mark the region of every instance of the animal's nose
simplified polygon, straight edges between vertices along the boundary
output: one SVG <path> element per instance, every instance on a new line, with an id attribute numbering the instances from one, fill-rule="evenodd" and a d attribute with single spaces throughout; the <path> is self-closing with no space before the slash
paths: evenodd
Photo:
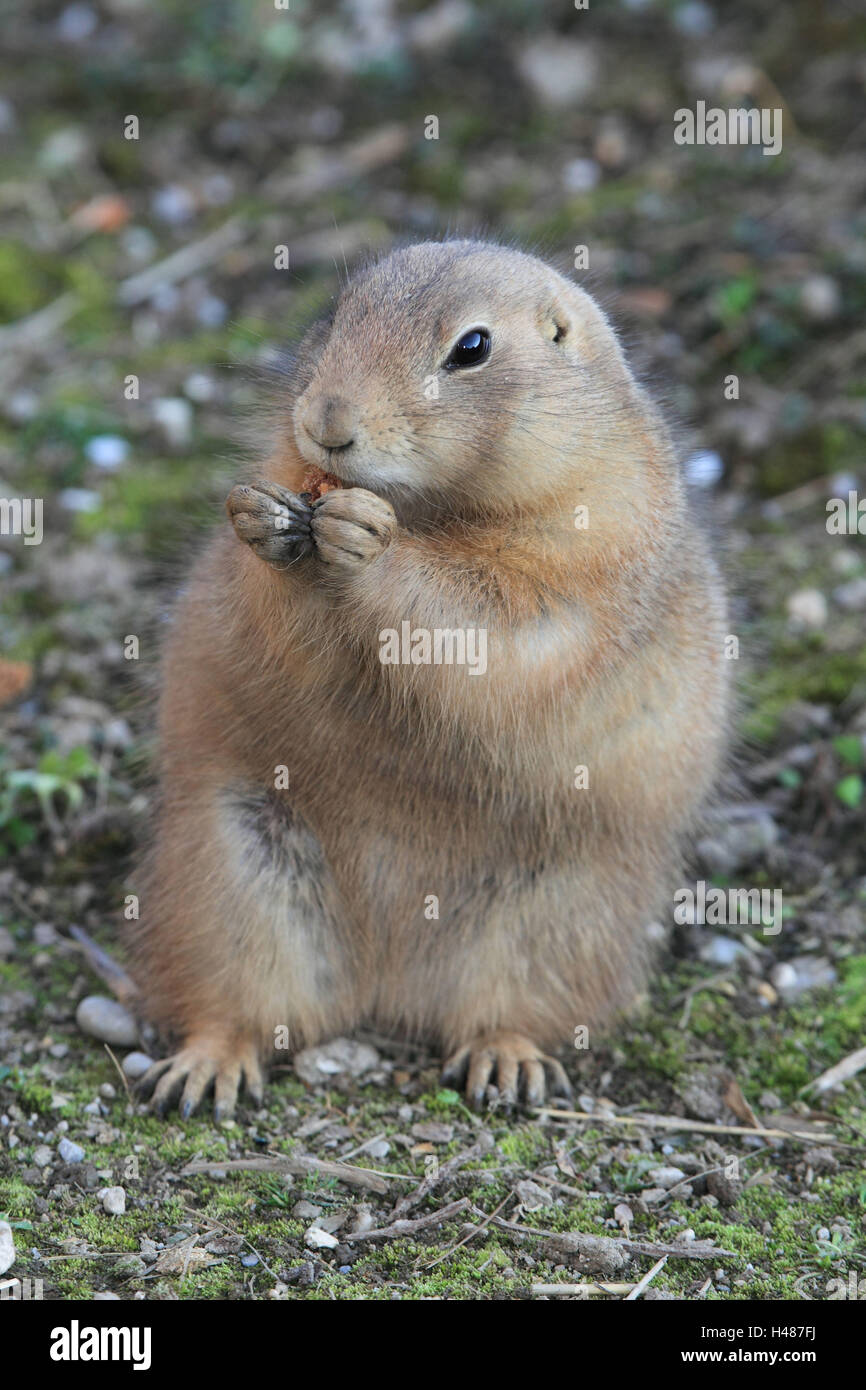
<path id="1" fill-rule="evenodd" d="M 301 425 L 320 446 L 331 449 L 347 448 L 354 440 L 358 422 L 358 413 L 354 404 L 345 398 L 329 395 L 319 395 L 307 404 L 301 417 Z"/>

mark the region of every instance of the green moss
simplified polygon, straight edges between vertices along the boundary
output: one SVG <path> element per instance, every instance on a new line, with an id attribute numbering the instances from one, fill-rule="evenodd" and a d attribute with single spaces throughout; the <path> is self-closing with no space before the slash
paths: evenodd
<path id="1" fill-rule="evenodd" d="M 0 242 L 0 322 L 14 321 L 35 312 L 60 294 L 64 288 L 63 276 L 58 269 L 58 258 L 11 240 Z"/>
<path id="2" fill-rule="evenodd" d="M 499 1139 L 499 1146 L 506 1157 L 529 1167 L 535 1167 L 546 1147 L 547 1139 L 543 1132 L 534 1126 L 519 1126 L 506 1130 Z"/>
<path id="3" fill-rule="evenodd" d="M 27 1221 L 34 1212 L 36 1195 L 31 1188 L 15 1175 L 0 1176 L 0 1217 L 12 1223 Z"/>
<path id="4" fill-rule="evenodd" d="M 762 454 L 758 472 L 758 482 L 763 495 L 769 497 L 788 492 L 800 485 L 827 474 L 852 470 L 856 474 L 862 463 L 864 444 L 864 432 L 846 423 L 835 422 L 830 424 L 817 425 L 775 442 Z"/>
<path id="5" fill-rule="evenodd" d="M 109 336 L 115 332 L 120 322 L 115 303 L 115 288 L 105 270 L 93 263 L 95 248 L 91 245 L 86 254 L 67 263 L 66 271 L 70 289 L 78 297 L 79 305 L 69 323 L 69 328 L 81 348 L 91 344 L 101 346 Z"/>
<path id="6" fill-rule="evenodd" d="M 748 711 L 741 725 L 744 736 L 759 742 L 768 742 L 777 734 L 781 715 L 796 700 L 837 705 L 866 688 L 866 646 L 840 651 L 829 650 L 826 637 L 819 633 L 800 640 L 785 633 L 777 642 L 772 658 L 761 671 L 751 673 L 744 683 Z"/>
<path id="7" fill-rule="evenodd" d="M 39 1113 L 49 1113 L 51 1109 L 52 1092 L 50 1087 L 39 1080 L 40 1070 L 37 1066 L 26 1072 L 15 1067 L 7 1083 L 17 1095 L 17 1099 L 24 1110 Z"/>
<path id="8" fill-rule="evenodd" d="M 103 481 L 100 509 L 90 513 L 80 514 L 76 521 L 76 530 L 81 539 L 86 540 L 104 531 L 123 536 L 135 537 L 147 546 L 168 549 L 174 540 L 179 541 L 214 518 L 216 510 L 212 494 L 217 491 L 213 460 L 196 456 L 138 464 L 123 476 L 115 475 Z"/>
<path id="9" fill-rule="evenodd" d="M 667 1079 L 675 1078 L 682 1069 L 686 1047 L 686 1040 L 683 1034 L 670 1027 L 664 1020 L 647 1011 L 641 1018 L 642 1033 L 633 1037 L 626 1064 L 628 1068 Z"/>

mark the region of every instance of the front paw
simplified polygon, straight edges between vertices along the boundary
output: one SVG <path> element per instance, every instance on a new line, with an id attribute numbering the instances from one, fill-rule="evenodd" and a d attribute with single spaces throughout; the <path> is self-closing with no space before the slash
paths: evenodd
<path id="1" fill-rule="evenodd" d="M 301 497 L 274 483 L 258 480 L 254 483 L 234 486 L 226 502 L 226 509 L 238 536 L 266 563 L 279 568 L 284 567 L 311 552 L 313 544 L 310 526 L 311 509 Z"/>
<path id="2" fill-rule="evenodd" d="M 355 571 L 375 560 L 390 543 L 397 529 L 396 515 L 390 504 L 380 497 L 362 488 L 348 488 L 329 491 L 313 506 L 311 528 L 314 546 L 321 562 L 343 573 Z"/>

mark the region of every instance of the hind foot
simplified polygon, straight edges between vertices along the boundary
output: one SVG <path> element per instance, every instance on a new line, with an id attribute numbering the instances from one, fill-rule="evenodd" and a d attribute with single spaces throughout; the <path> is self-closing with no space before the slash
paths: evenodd
<path id="1" fill-rule="evenodd" d="M 154 1063 L 140 1080 L 139 1088 L 145 1096 L 152 1091 L 150 1107 L 162 1116 L 180 1094 L 179 1111 L 181 1119 L 190 1118 L 210 1089 L 214 1090 L 214 1120 L 218 1122 L 231 1117 L 234 1112 L 242 1079 L 255 1105 L 261 1105 L 263 1093 L 263 1077 L 256 1049 L 251 1043 L 238 1044 L 230 1040 L 199 1036 L 191 1038 L 185 1047 L 171 1057 Z"/>
<path id="2" fill-rule="evenodd" d="M 530 1039 L 518 1033 L 505 1031 L 484 1035 L 455 1052 L 443 1066 L 442 1080 L 447 1084 L 465 1088 L 467 1100 L 474 1109 L 480 1109 L 485 1103 L 488 1085 L 496 1085 L 500 1102 L 507 1108 L 515 1107 L 519 1100 L 529 1106 L 543 1105 L 548 1095 L 570 1100 L 572 1096 L 571 1086 L 563 1067 L 556 1059 L 542 1053 Z"/>

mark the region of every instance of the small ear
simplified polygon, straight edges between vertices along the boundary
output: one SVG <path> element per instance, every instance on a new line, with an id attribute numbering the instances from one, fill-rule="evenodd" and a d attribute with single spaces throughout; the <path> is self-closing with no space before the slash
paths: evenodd
<path id="1" fill-rule="evenodd" d="M 567 339 L 572 327 L 572 319 L 569 312 L 561 301 L 556 301 L 548 306 L 542 318 L 541 327 L 542 336 L 547 340 L 555 344 L 561 344 Z"/>

